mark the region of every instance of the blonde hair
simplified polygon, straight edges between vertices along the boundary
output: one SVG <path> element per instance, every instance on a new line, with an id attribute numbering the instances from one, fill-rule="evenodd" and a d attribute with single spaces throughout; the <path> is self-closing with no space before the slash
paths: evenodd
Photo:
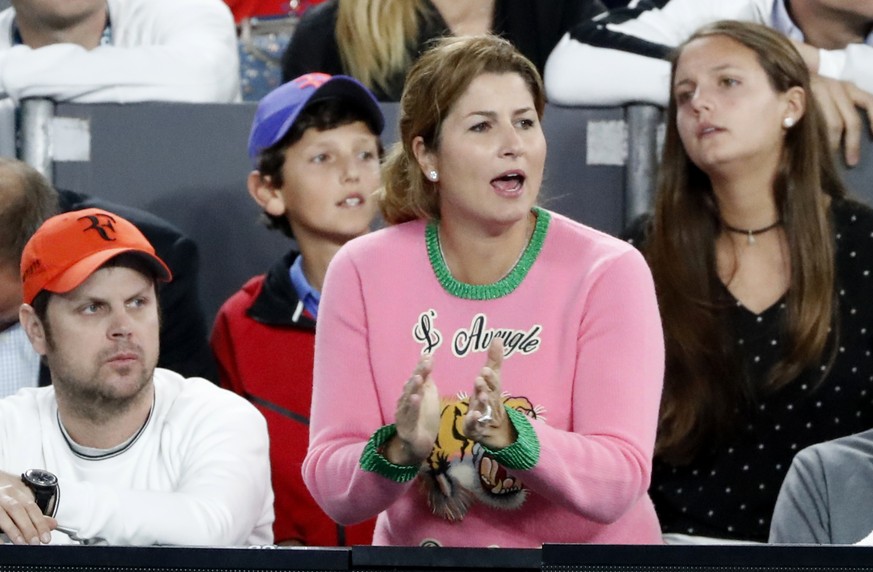
<path id="1" fill-rule="evenodd" d="M 341 60 L 347 73 L 356 78 L 370 89 L 390 90 L 391 79 L 408 68 L 412 61 L 414 47 L 417 41 L 420 15 L 425 8 L 423 0 L 339 0 L 335 32 Z"/>
<path id="2" fill-rule="evenodd" d="M 436 42 L 433 48 L 424 53 L 409 71 L 400 103 L 399 118 L 399 141 L 393 146 L 383 167 L 384 188 L 380 204 L 385 222 L 395 224 L 416 219 L 438 219 L 440 214 L 438 195 L 434 184 L 425 178 L 416 160 L 413 150 L 413 141 L 418 137 L 422 138 L 427 149 L 432 151 L 439 150 L 441 128 L 446 117 L 474 79 L 484 73 L 517 74 L 524 80 L 531 94 L 538 117 L 542 118 L 545 106 L 545 95 L 541 78 L 534 64 L 524 56 L 508 41 L 493 35 L 479 35 L 460 37 L 446 37 Z"/>

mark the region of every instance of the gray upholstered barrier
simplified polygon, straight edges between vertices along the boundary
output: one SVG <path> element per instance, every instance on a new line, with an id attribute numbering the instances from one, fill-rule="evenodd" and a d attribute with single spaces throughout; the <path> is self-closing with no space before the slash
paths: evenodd
<path id="1" fill-rule="evenodd" d="M 149 103 L 128 106 L 111 104 L 87 105 L 61 104 L 56 107 L 51 131 L 53 138 L 50 176 L 56 186 L 93 195 L 153 212 L 178 226 L 199 244 L 201 259 L 201 300 L 210 323 L 222 302 L 252 276 L 264 272 L 290 244 L 280 233 L 267 231 L 258 221 L 260 211 L 247 194 L 245 182 L 251 166 L 246 153 L 248 132 L 254 107 L 249 105 L 205 105 Z M 32 164 L 39 164 L 38 158 L 26 158 Z M 36 131 L 32 126 L 24 126 L 28 132 Z"/>
<path id="2" fill-rule="evenodd" d="M 16 140 L 16 109 L 11 99 L 0 99 L 0 157 L 17 157 Z"/>
<path id="3" fill-rule="evenodd" d="M 255 104 L 201 104 L 148 103 L 133 105 L 101 104 L 56 104 L 43 100 L 26 101 L 22 111 L 22 157 L 47 175 L 55 185 L 148 210 L 176 224 L 199 244 L 202 258 L 201 292 L 204 308 L 211 320 L 221 303 L 251 276 L 263 272 L 290 245 L 279 233 L 267 231 L 258 223 L 259 211 L 245 190 L 245 180 L 251 168 L 245 149 Z M 543 120 L 549 146 L 542 202 L 545 206 L 610 233 L 619 233 L 624 223 L 627 132 L 622 108 L 584 109 L 549 107 Z M 397 104 L 384 104 L 387 126 L 383 138 L 387 146 L 396 140 Z"/>
<path id="4" fill-rule="evenodd" d="M 247 194 L 244 183 L 251 168 L 246 152 L 247 137 L 256 104 L 204 104 L 148 103 L 132 105 L 104 104 L 54 104 L 45 100 L 29 100 L 21 106 L 19 155 L 46 174 L 56 185 L 151 211 L 176 224 L 199 244 L 202 258 L 201 295 L 209 320 L 223 301 L 252 276 L 262 272 L 290 246 L 287 240 L 276 232 L 267 231 L 258 223 L 259 211 Z M 628 221 L 649 207 L 657 165 L 659 133 L 663 132 L 660 109 L 650 106 L 630 106 L 626 108 L 577 108 L 548 106 L 543 123 L 549 147 L 541 204 L 608 233 L 618 234 Z M 864 143 L 864 156 L 860 166 L 846 171 L 847 180 L 857 196 L 873 204 L 873 139 L 867 134 Z M 383 104 L 387 126 L 383 138 L 387 146 L 396 141 L 397 104 Z M 2 142 L 2 117 L 0 113 L 0 146 Z"/>

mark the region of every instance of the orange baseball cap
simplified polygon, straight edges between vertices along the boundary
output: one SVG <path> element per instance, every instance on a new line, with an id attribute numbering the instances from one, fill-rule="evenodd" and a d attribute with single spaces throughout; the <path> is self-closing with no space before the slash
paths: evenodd
<path id="1" fill-rule="evenodd" d="M 66 293 L 76 288 L 111 258 L 123 253 L 134 253 L 141 256 L 154 270 L 158 280 L 169 282 L 173 278 L 169 268 L 157 255 L 153 247 L 136 226 L 118 215 L 96 208 L 64 213 L 47 219 L 37 230 L 24 247 L 20 266 L 24 303 L 30 304 L 40 291 L 45 290 L 56 293 Z"/>

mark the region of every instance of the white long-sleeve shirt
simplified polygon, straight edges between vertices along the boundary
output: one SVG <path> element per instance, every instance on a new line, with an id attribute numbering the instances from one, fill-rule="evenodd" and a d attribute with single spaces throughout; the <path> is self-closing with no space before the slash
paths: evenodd
<path id="1" fill-rule="evenodd" d="M 602 25 L 578 27 L 564 35 L 549 57 L 545 69 L 545 86 L 550 102 L 563 105 L 621 105 L 631 102 L 645 102 L 663 106 L 667 104 L 669 93 L 670 64 L 660 56 L 684 41 L 703 25 L 724 19 L 749 21 L 769 26 L 796 40 L 803 41 L 803 34 L 791 20 L 785 8 L 784 0 L 671 0 L 662 8 L 642 11 L 635 17 L 622 21 L 621 10 L 597 16 Z M 873 92 L 873 32 L 860 44 L 852 44 L 841 50 L 819 50 L 820 64 L 818 72 L 821 76 L 850 81 L 865 91 Z"/>
<path id="2" fill-rule="evenodd" d="M 231 102 L 240 100 L 240 78 L 238 48 L 233 18 L 225 3 L 218 0 L 107 0 L 112 43 L 88 50 L 76 44 L 61 43 L 33 49 L 25 45 L 15 45 L 13 33 L 15 14 L 13 7 L 0 12 L 0 97 L 10 97 L 17 102 L 26 97 L 39 97 L 78 103 L 127 103 L 149 101 L 201 102 Z"/>
<path id="3" fill-rule="evenodd" d="M 61 528 L 71 531 L 76 540 L 115 545 L 149 545 L 158 544 L 228 546 L 272 544 L 273 498 L 270 477 L 266 423 L 260 413 L 244 399 L 201 378 L 185 378 L 169 370 L 157 368 L 154 375 L 155 401 L 149 418 L 140 433 L 122 449 L 111 454 L 85 456 L 68 442 L 60 425 L 53 387 L 23 389 L 16 395 L 0 400 L 0 469 L 16 475 L 34 467 L 49 470 L 59 478 L 60 495 L 55 516 Z M 74 538 L 53 530 L 52 544 L 70 544 Z"/>

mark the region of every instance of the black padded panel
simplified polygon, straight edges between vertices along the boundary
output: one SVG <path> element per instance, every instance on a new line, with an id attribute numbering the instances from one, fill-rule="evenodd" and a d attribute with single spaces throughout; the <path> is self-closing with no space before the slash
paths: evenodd
<path id="1" fill-rule="evenodd" d="M 555 545 L 542 546 L 542 572 L 572 572 L 577 571 L 616 572 L 620 571 L 673 572 L 686 571 L 709 572 L 729 572 L 736 571 L 751 572 L 802 571 L 807 572 L 833 570 L 848 571 L 873 571 L 873 547 L 811 545 L 648 545 Z"/>
<path id="2" fill-rule="evenodd" d="M 193 572 L 267 570 L 314 570 L 386 572 L 458 572 L 488 570 L 563 572 L 581 571 L 602 572 L 735 572 L 826 572 L 873 571 L 873 547 L 793 545 L 726 546 L 602 545 L 546 545 L 539 549 L 402 547 L 304 548 L 231 548 L 60 546 L 49 547 L 19 546 L 3 546 L 0 552 L 0 570 L 7 572 L 109 572 L 184 571 Z"/>

